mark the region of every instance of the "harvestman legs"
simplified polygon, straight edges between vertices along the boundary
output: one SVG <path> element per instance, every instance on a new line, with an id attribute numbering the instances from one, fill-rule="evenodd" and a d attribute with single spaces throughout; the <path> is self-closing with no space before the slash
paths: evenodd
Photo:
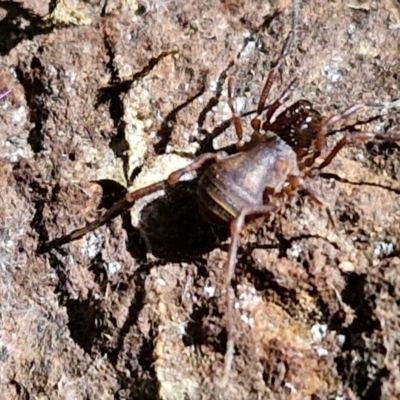
<path id="1" fill-rule="evenodd" d="M 240 233 L 245 223 L 245 218 L 249 216 L 259 215 L 263 215 L 267 214 L 273 210 L 275 206 L 267 205 L 257 205 L 243 208 L 238 216 L 231 222 L 230 227 L 231 241 L 225 268 L 226 278 L 225 284 L 226 296 L 226 318 L 227 344 L 225 358 L 224 382 L 226 382 L 231 368 L 234 353 L 233 322 L 233 297 L 232 293 L 231 282 L 235 272 L 235 268 L 239 243 L 239 239 Z"/>
<path id="2" fill-rule="evenodd" d="M 267 205 L 257 205 L 244 207 L 236 218 L 230 223 L 230 231 L 231 239 L 225 268 L 226 278 L 225 282 L 226 298 L 226 321 L 227 343 L 225 357 L 225 364 L 223 380 L 222 381 L 223 385 L 226 385 L 233 361 L 234 351 L 234 334 L 233 311 L 233 297 L 231 283 L 235 270 L 240 233 L 245 223 L 246 217 L 267 214 L 273 210 L 274 206 L 266 204 Z M 268 76 L 261 93 L 258 104 L 256 117 L 251 121 L 251 125 L 254 130 L 252 137 L 254 140 L 260 133 L 261 121 L 259 118 L 263 111 L 277 71 L 281 66 L 288 53 L 294 37 L 293 29 L 288 35 L 281 51 L 268 74 Z M 228 104 L 232 114 L 232 118 L 237 137 L 241 142 L 243 135 L 243 130 L 240 117 L 236 113 L 233 98 L 233 85 L 232 78 L 228 78 Z M 268 109 L 266 115 L 269 120 L 275 112 L 289 97 L 296 87 L 297 79 L 294 79 L 284 91 L 279 98 L 272 103 Z"/>
<path id="3" fill-rule="evenodd" d="M 201 155 L 187 166 L 176 171 L 170 174 L 166 180 L 160 181 L 148 186 L 126 194 L 122 199 L 117 202 L 99 218 L 88 224 L 84 228 L 77 229 L 66 235 L 43 244 L 39 246 L 39 252 L 45 252 L 54 247 L 58 247 L 62 245 L 79 239 L 88 233 L 98 228 L 130 208 L 136 200 L 176 184 L 184 174 L 195 171 L 202 167 L 206 162 L 216 160 L 216 161 L 224 159 L 227 155 L 223 152 L 218 152 L 216 153 L 206 153 Z"/>
<path id="4" fill-rule="evenodd" d="M 233 298 L 231 284 L 235 269 L 240 234 L 247 216 L 268 214 L 275 208 L 271 205 L 261 205 L 242 208 L 241 212 L 230 224 L 231 241 L 225 267 L 226 275 L 225 287 L 226 293 L 226 319 L 227 345 L 225 357 L 225 366 L 223 383 L 226 384 L 233 360 L 234 348 Z M 328 154 L 319 166 L 312 168 L 306 172 L 304 176 L 311 176 L 315 170 L 320 171 L 331 163 L 341 149 L 346 145 L 377 140 L 400 141 L 400 133 L 395 132 L 387 134 L 369 132 L 367 133 L 357 133 L 350 136 L 346 134 Z M 277 60 L 269 73 L 258 103 L 257 116 L 250 122 L 254 131 L 252 139 L 256 138 L 260 133 L 261 121 L 259 117 L 263 112 L 277 69 L 281 66 L 293 40 L 293 30 L 288 36 Z M 350 106 L 343 111 L 327 118 L 322 124 L 316 139 L 316 151 L 320 154 L 324 146 L 329 127 L 347 118 L 364 107 L 381 107 L 379 104 L 360 103 Z M 297 79 L 294 79 L 283 92 L 280 97 L 269 106 L 264 118 L 269 121 L 277 110 L 292 94 L 297 84 Z M 228 78 L 228 104 L 232 113 L 232 118 L 238 139 L 242 140 L 243 130 L 240 118 L 236 113 L 232 96 L 233 88 L 232 78 Z M 325 206 L 318 196 L 311 188 L 304 187 L 305 193 L 316 203 L 320 206 Z M 326 206 L 330 222 L 335 226 L 329 210 Z"/>
<path id="5" fill-rule="evenodd" d="M 362 143 L 373 141 L 384 141 L 395 142 L 400 141 L 400 132 L 381 133 L 375 132 L 360 132 L 349 135 L 347 133 L 334 147 L 327 155 L 319 166 L 310 169 L 305 175 L 312 175 L 315 170 L 321 171 L 324 168 L 329 165 L 343 147 L 353 144 Z M 367 107 L 383 107 L 383 105 L 372 103 L 358 103 L 347 108 L 343 111 L 328 118 L 324 122 L 317 137 L 317 150 L 321 152 L 328 132 L 328 128 L 338 122 L 346 119 L 362 108 Z"/>

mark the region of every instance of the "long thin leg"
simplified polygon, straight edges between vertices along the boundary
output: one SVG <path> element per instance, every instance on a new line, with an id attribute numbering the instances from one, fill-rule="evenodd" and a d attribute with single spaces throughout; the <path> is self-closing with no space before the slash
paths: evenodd
<path id="1" fill-rule="evenodd" d="M 272 86 L 276 73 L 279 69 L 288 53 L 294 38 L 294 32 L 295 31 L 291 30 L 288 35 L 286 39 L 282 49 L 277 59 L 272 65 L 272 67 L 269 72 L 268 76 L 261 93 L 260 96 L 257 109 L 257 116 L 251 121 L 251 125 L 256 132 L 260 132 L 259 131 L 261 124 L 259 117 L 264 110 L 265 104 Z"/>
<path id="2" fill-rule="evenodd" d="M 315 203 L 319 206 L 324 209 L 328 216 L 329 221 L 332 227 L 333 228 L 337 227 L 336 226 L 328 205 L 320 198 L 317 192 L 316 192 L 311 188 L 303 184 L 302 187 L 302 192 L 308 196 Z"/>
<path id="3" fill-rule="evenodd" d="M 252 125 L 259 126 L 258 120 L 258 116 L 263 112 L 265 105 L 266 99 L 267 99 L 272 86 L 275 75 L 281 66 L 285 58 L 288 54 L 294 39 L 296 26 L 296 23 L 298 19 L 299 7 L 299 2 L 295 1 L 293 7 L 292 28 L 287 37 L 279 55 L 276 61 L 272 64 L 272 68 L 269 72 L 266 82 L 261 93 L 258 105 L 257 112 L 257 117 L 252 121 Z M 285 94 L 293 85 L 295 81 L 294 79 L 281 97 L 281 104 L 287 99 L 293 90 L 291 90 L 286 96 Z M 280 105 L 275 104 L 273 111 L 269 112 L 269 116 L 266 121 L 268 121 L 279 106 Z M 254 129 L 258 131 L 260 129 Z"/>
<path id="4" fill-rule="evenodd" d="M 184 174 L 194 171 L 202 167 L 205 162 L 213 160 L 218 160 L 223 159 L 226 155 L 222 152 L 216 153 L 206 153 L 200 156 L 186 167 L 178 170 L 170 174 L 166 180 L 161 181 L 127 194 L 100 217 L 82 228 L 77 229 L 66 235 L 46 243 L 40 244 L 38 251 L 41 252 L 45 252 L 51 249 L 76 240 L 82 237 L 89 232 L 94 230 L 103 225 L 110 220 L 114 218 L 130 208 L 135 201 L 141 198 L 158 191 L 163 190 L 167 187 L 175 185 Z"/>
<path id="5" fill-rule="evenodd" d="M 272 86 L 275 75 L 281 66 L 283 62 L 285 57 L 288 55 L 290 47 L 293 41 L 294 37 L 294 32 L 295 31 L 291 30 L 288 35 L 286 39 L 283 47 L 280 54 L 269 72 L 266 82 L 262 91 L 260 97 L 258 105 L 258 114 L 261 114 L 264 108 L 266 100 L 268 97 L 270 90 Z"/>
<path id="6" fill-rule="evenodd" d="M 288 86 L 283 92 L 279 98 L 277 99 L 269 106 L 265 115 L 265 119 L 266 123 L 270 123 L 272 117 L 275 113 L 277 109 L 285 103 L 292 94 L 297 86 L 298 82 L 297 78 L 296 78 L 292 80 Z M 264 122 L 263 127 L 263 129 L 267 130 L 267 128 Z"/>
<path id="7" fill-rule="evenodd" d="M 239 236 L 245 222 L 245 217 L 252 215 L 263 215 L 270 212 L 275 208 L 271 205 L 256 205 L 243 208 L 239 215 L 230 223 L 231 239 L 225 271 L 226 275 L 225 287 L 226 293 L 226 321 L 227 341 L 227 345 L 225 357 L 225 368 L 223 380 L 223 384 L 227 382 L 228 377 L 232 364 L 234 352 L 234 344 L 233 307 L 233 295 L 231 287 L 231 283 L 235 270 L 239 240 Z"/>
<path id="8" fill-rule="evenodd" d="M 316 152 L 321 152 L 324 145 L 326 136 L 328 132 L 329 127 L 342 120 L 346 119 L 360 109 L 364 107 L 384 107 L 384 104 L 372 103 L 360 103 L 351 106 L 347 108 L 343 111 L 337 114 L 335 114 L 326 119 L 322 124 L 316 140 Z"/>
<path id="9" fill-rule="evenodd" d="M 232 114 L 232 119 L 238 139 L 241 141 L 243 137 L 243 129 L 240 117 L 237 115 L 235 109 L 233 99 L 233 78 L 229 76 L 228 83 L 228 104 Z"/>
<path id="10" fill-rule="evenodd" d="M 400 132 L 393 132 L 386 134 L 370 132 L 371 133 L 358 133 L 351 136 L 347 135 L 342 138 L 331 151 L 321 164 L 316 169 L 321 170 L 330 164 L 342 148 L 347 145 L 354 144 L 358 142 L 367 142 L 376 140 L 377 141 L 387 141 L 400 142 Z"/>

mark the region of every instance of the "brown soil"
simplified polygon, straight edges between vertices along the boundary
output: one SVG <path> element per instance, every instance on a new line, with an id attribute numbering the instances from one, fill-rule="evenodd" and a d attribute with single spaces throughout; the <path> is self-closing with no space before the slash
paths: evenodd
<path id="1" fill-rule="evenodd" d="M 141 200 L 127 213 L 85 237 L 44 254 L 37 253 L 38 245 L 85 224 L 126 192 L 126 186 L 141 187 L 162 178 L 203 152 L 226 146 L 236 141 L 227 105 L 226 77 L 234 76 L 237 111 L 254 110 L 266 75 L 293 23 L 293 3 L 288 0 L 228 0 L 222 1 L 166 0 L 54 1 L 0 1 L 0 90 L 11 89 L 12 93 L 0 102 L 0 355 L 1 399 L 400 399 L 400 240 L 400 147 L 392 142 L 347 147 L 313 183 L 330 207 L 336 226 L 330 224 L 326 213 L 305 197 L 297 196 L 278 212 L 248 225 L 243 233 L 235 280 L 236 355 L 227 387 L 220 387 L 226 343 L 223 265 L 229 239 L 226 230 L 207 225 L 198 214 L 195 193 L 196 179 L 182 183 L 165 193 Z M 296 75 L 300 82 L 292 100 L 305 97 L 326 116 L 359 101 L 388 102 L 400 98 L 400 3 L 395 0 L 310 0 L 299 3 L 295 41 L 270 96 L 275 99 Z M 387 110 L 367 109 L 348 120 L 353 130 L 391 131 L 400 125 L 399 106 Z M 330 147 L 344 134 L 340 132 L 328 138 Z M 242 119 L 247 134 L 251 133 L 249 117 Z M 365 124 L 355 123 L 379 116 Z"/>

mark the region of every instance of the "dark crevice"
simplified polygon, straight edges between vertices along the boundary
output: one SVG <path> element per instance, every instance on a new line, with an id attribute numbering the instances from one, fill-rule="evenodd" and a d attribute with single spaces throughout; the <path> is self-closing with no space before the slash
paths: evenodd
<path id="1" fill-rule="evenodd" d="M 342 223 L 343 224 L 348 223 L 350 226 L 352 230 L 358 226 L 358 223 L 360 219 L 360 215 L 358 211 L 354 206 L 345 204 L 347 205 L 345 205 L 341 207 L 339 206 L 335 208 L 335 215 L 338 221 Z"/>
<path id="2" fill-rule="evenodd" d="M 342 301 L 350 306 L 356 313 L 356 317 L 351 325 L 342 332 L 345 334 L 347 339 L 343 347 L 343 350 L 351 350 L 358 346 L 364 346 L 364 340 L 362 339 L 362 335 L 371 336 L 374 331 L 380 329 L 379 321 L 373 318 L 375 297 L 371 295 L 368 298 L 365 291 L 365 287 L 367 283 L 366 276 L 354 273 L 352 273 L 347 275 L 347 281 L 345 289 L 342 292 Z"/>
<path id="3" fill-rule="evenodd" d="M 124 346 L 126 337 L 134 326 L 137 324 L 139 314 L 143 307 L 145 303 L 145 277 L 149 269 L 147 265 L 143 264 L 142 266 L 135 270 L 134 274 L 131 276 L 135 289 L 135 293 L 134 297 L 131 302 L 128 313 L 123 325 L 119 331 L 117 343 L 114 349 L 108 352 L 108 357 L 113 365 L 116 366 L 118 362 L 118 357 Z"/>
<path id="4" fill-rule="evenodd" d="M 227 78 L 228 74 L 228 70 L 235 64 L 232 60 L 225 68 L 221 73 L 218 78 L 216 87 L 215 94 L 208 102 L 199 114 L 197 122 L 199 134 L 205 138 L 200 141 L 198 150 L 195 155 L 198 155 L 209 152 L 214 152 L 213 144 L 213 140 L 220 135 L 230 127 L 231 123 L 231 119 L 224 121 L 214 128 L 212 132 L 210 133 L 202 128 L 206 119 L 207 115 L 214 107 L 218 105 L 222 94 L 224 84 Z M 241 117 L 245 115 L 244 113 Z"/>
<path id="5" fill-rule="evenodd" d="M 199 143 L 199 148 L 196 154 L 198 156 L 205 153 L 213 152 L 215 151 L 213 145 L 213 140 L 227 130 L 231 125 L 231 119 L 224 121 L 216 127 L 215 127 L 211 133 L 203 129 L 199 128 L 199 134 L 205 138 Z M 235 149 L 236 151 L 236 146 Z"/>
<path id="6" fill-rule="evenodd" d="M 204 124 L 206 117 L 207 113 L 209 112 L 219 103 L 225 81 L 227 77 L 228 70 L 232 67 L 234 63 L 230 62 L 226 68 L 222 71 L 217 80 L 216 91 L 215 89 L 215 94 L 208 102 L 200 113 L 197 122 L 198 124 L 200 130 Z"/>
<path id="7" fill-rule="evenodd" d="M 388 375 L 388 371 L 384 368 L 377 370 L 377 366 L 372 361 L 373 357 L 372 354 L 378 353 L 383 355 L 386 351 L 384 345 L 381 341 L 376 341 L 372 348 L 365 342 L 365 338 L 369 338 L 381 329 L 379 321 L 374 317 L 375 301 L 375 296 L 366 294 L 367 277 L 363 275 L 353 273 L 346 275 L 347 282 L 346 287 L 342 292 L 342 301 L 350 306 L 355 311 L 355 317 L 352 323 L 338 332 L 346 338 L 342 348 L 343 356 L 336 358 L 337 368 L 339 373 L 352 389 L 358 395 L 360 399 L 377 399 L 381 398 L 383 381 Z"/>
<path id="8" fill-rule="evenodd" d="M 153 327 L 149 333 L 149 337 L 141 340 L 140 347 L 133 357 L 125 363 L 123 372 L 118 373 L 118 379 L 119 387 L 118 392 L 113 396 L 117 400 L 135 399 L 148 400 L 155 400 L 159 398 L 157 395 L 158 391 L 158 387 L 153 355 L 154 353 L 154 339 L 155 335 L 154 330 L 157 327 Z M 130 371 L 129 375 L 124 371 Z"/>
<path id="9" fill-rule="evenodd" d="M 71 337 L 77 345 L 83 349 L 88 354 L 93 354 L 97 352 L 97 347 L 106 347 L 108 343 L 103 340 L 105 316 L 102 301 L 95 299 L 91 293 L 84 299 L 77 299 L 71 298 L 70 290 L 71 286 L 68 269 L 67 271 L 64 264 L 58 269 L 59 262 L 54 255 L 51 255 L 52 262 L 51 263 L 56 269 L 58 273 L 58 284 L 55 292 L 59 295 L 60 305 L 65 306 L 68 316 L 68 326 Z M 95 279 L 104 294 L 105 293 L 107 284 L 107 275 L 104 266 L 104 261 L 99 253 L 91 262 L 90 270 L 94 273 Z"/>
<path id="10" fill-rule="evenodd" d="M 156 134 L 161 138 L 159 142 L 154 145 L 154 149 L 155 153 L 159 155 L 165 153 L 167 145 L 169 143 L 174 125 L 176 122 L 176 118 L 178 113 L 189 105 L 198 98 L 204 93 L 205 89 L 204 82 L 202 88 L 198 92 L 183 103 L 178 106 L 171 111 L 164 119 L 160 128 Z"/>
<path id="11" fill-rule="evenodd" d="M 92 349 L 94 344 L 97 340 L 101 340 L 102 332 L 102 327 L 97 323 L 102 320 L 103 311 L 100 302 L 90 298 L 86 300 L 82 300 L 69 298 L 64 305 L 66 308 L 68 316 L 68 326 L 72 340 L 88 354 L 92 354 Z"/>
<path id="12" fill-rule="evenodd" d="M 353 133 L 354 132 L 358 132 L 360 131 L 359 126 L 361 125 L 365 125 L 372 122 L 379 120 L 380 120 L 385 116 L 381 115 L 377 115 L 369 118 L 365 120 L 360 120 L 355 122 L 355 123 L 347 125 L 337 129 L 328 132 L 326 136 L 328 136 L 326 137 L 332 136 L 338 133 L 347 132 Z"/>
<path id="13" fill-rule="evenodd" d="M 32 398 L 30 394 L 31 390 L 28 390 L 28 388 L 20 382 L 15 379 L 11 379 L 9 382 L 9 385 L 16 387 L 15 388 L 16 393 L 18 397 L 18 400 L 31 400 Z"/>
<path id="14" fill-rule="evenodd" d="M 19 189 L 21 190 L 23 196 L 33 203 L 35 211 L 32 219 L 30 225 L 33 230 L 38 233 L 39 241 L 47 241 L 49 236 L 46 227 L 43 223 L 43 213 L 45 205 L 49 200 L 49 198 L 55 197 L 60 187 L 56 184 L 52 191 L 45 185 L 41 184 L 37 173 L 33 170 L 31 165 L 25 160 L 22 159 L 14 166 L 13 171 L 14 177 Z"/>
<path id="15" fill-rule="evenodd" d="M 120 371 L 122 363 L 123 371 L 130 371 L 130 377 L 124 372 L 119 374 L 119 379 L 120 388 L 115 397 L 116 399 L 125 398 L 128 393 L 129 398 L 154 399 L 157 392 L 157 382 L 154 364 L 154 338 L 156 326 L 153 326 L 145 337 L 137 331 L 138 318 L 145 304 L 145 280 L 149 270 L 148 264 L 142 264 L 139 268 L 135 270 L 131 277 L 127 277 L 128 282 L 135 287 L 134 297 L 132 297 L 127 317 L 123 325 L 119 330 L 117 340 L 115 346 L 107 352 L 107 357 L 114 366 L 116 371 Z M 125 358 L 125 346 L 129 347 L 134 352 L 131 357 Z M 131 347 L 130 341 L 133 336 L 138 341 Z M 113 291 L 122 289 L 119 284 L 119 287 L 113 289 Z"/>
<path id="16" fill-rule="evenodd" d="M 279 248 L 279 258 L 287 258 L 287 251 L 292 248 L 294 242 L 310 239 L 317 239 L 322 240 L 332 245 L 336 249 L 340 249 L 337 243 L 332 242 L 325 237 L 319 235 L 311 234 L 307 234 L 290 237 L 284 237 L 281 233 L 276 233 L 277 244 L 267 245 L 252 244 L 247 247 L 246 252 L 250 254 L 253 250 L 258 249 L 274 249 Z"/>
<path id="17" fill-rule="evenodd" d="M 29 68 L 16 67 L 16 73 L 20 82 L 24 89 L 26 99 L 29 109 L 29 118 L 34 127 L 29 131 L 28 142 L 33 152 L 38 153 L 44 149 L 43 144 L 44 139 L 43 128 L 49 116 L 49 111 L 44 108 L 44 100 L 43 98 L 46 94 L 46 89 L 40 77 L 44 75 L 44 69 L 38 57 L 33 57 Z"/>
<path id="18" fill-rule="evenodd" d="M 93 273 L 93 280 L 98 286 L 102 294 L 105 294 L 107 289 L 107 285 L 109 285 L 108 273 L 105 267 L 105 260 L 103 259 L 101 249 L 99 249 L 98 253 L 90 260 L 90 264 L 87 270 Z"/>
<path id="19" fill-rule="evenodd" d="M 123 227 L 126 232 L 127 236 L 127 249 L 129 253 L 130 253 L 132 257 L 140 262 L 146 262 L 147 252 L 147 247 L 145 241 L 144 241 L 139 229 L 134 227 L 132 223 L 131 217 L 129 213 L 122 214 L 123 223 Z"/>
<path id="20" fill-rule="evenodd" d="M 122 185 L 118 182 L 110 179 L 103 179 L 101 180 L 93 181 L 101 187 L 103 193 L 98 209 L 108 209 L 112 207 L 112 206 L 126 195 L 127 189 Z"/>
<path id="21" fill-rule="evenodd" d="M 126 175 L 129 170 L 129 156 L 127 150 L 129 150 L 129 145 L 126 139 L 125 134 L 126 123 L 122 120 L 124 113 L 124 108 L 122 95 L 128 92 L 131 88 L 133 83 L 141 79 L 150 73 L 161 60 L 168 56 L 171 56 L 178 53 L 177 51 L 167 51 L 163 52 L 157 56 L 150 59 L 147 65 L 133 75 L 132 79 L 120 81 L 113 66 L 114 52 L 111 43 L 104 34 L 104 43 L 110 58 L 108 65 L 112 76 L 111 84 L 107 87 L 100 89 L 97 98 L 96 106 L 109 102 L 110 116 L 118 133 L 110 140 L 110 146 L 117 158 L 121 158 L 123 162 L 123 169 Z M 125 176 L 128 183 L 130 177 Z"/>
<path id="22" fill-rule="evenodd" d="M 0 20 L 0 56 L 7 55 L 15 47 L 24 40 L 32 40 L 39 35 L 51 33 L 55 28 L 46 23 L 41 16 L 36 15 L 35 13 L 23 6 L 21 2 L 13 1 L 0 1 L 0 9 L 6 10 L 6 15 Z"/>
<path id="23" fill-rule="evenodd" d="M 264 269 L 254 265 L 254 260 L 252 260 L 252 251 L 255 249 L 279 249 L 279 258 L 288 258 L 287 251 L 292 248 L 293 242 L 310 239 L 316 239 L 325 241 L 337 249 L 339 249 L 338 245 L 318 235 L 302 235 L 286 238 L 282 234 L 276 233 L 277 243 L 269 245 L 252 244 L 247 246 L 245 252 L 238 259 L 237 276 L 234 280 L 241 274 L 250 272 L 253 278 L 252 281 L 257 291 L 273 293 L 278 296 L 280 305 L 285 309 L 288 314 L 292 315 L 294 309 L 298 308 L 298 295 L 295 290 L 287 288 L 280 284 L 273 272 L 269 271 L 267 265 Z M 335 316 L 331 313 L 329 304 L 321 297 L 320 290 L 314 285 L 310 283 L 308 293 L 312 298 L 316 299 L 316 309 L 320 314 L 316 315 L 313 310 L 309 316 L 310 319 L 317 318 L 320 322 L 322 314 L 324 322 L 332 320 Z M 300 257 L 296 260 L 309 275 L 310 267 L 308 258 Z M 241 271 L 241 264 L 246 268 L 244 272 Z"/>
<path id="24" fill-rule="evenodd" d="M 252 281 L 257 292 L 265 293 L 266 292 L 273 292 L 279 297 L 281 306 L 290 314 L 293 312 L 294 305 L 296 302 L 296 291 L 288 289 L 280 285 L 273 273 L 265 269 L 261 270 L 254 266 L 252 260 L 245 258 L 240 258 L 238 261 L 238 266 L 243 266 L 236 269 L 236 272 L 232 286 L 234 287 L 240 276 L 245 274 L 250 273 L 252 277 Z"/>
<path id="25" fill-rule="evenodd" d="M 113 100 L 114 99 L 119 98 L 120 95 L 127 93 L 130 89 L 133 83 L 143 78 L 150 73 L 159 62 L 166 57 L 179 53 L 176 51 L 166 51 L 155 57 L 151 58 L 146 66 L 139 71 L 134 74 L 133 75 L 132 79 L 126 80 L 119 82 L 112 82 L 110 86 L 100 89 L 98 95 L 97 101 L 97 105 L 103 104 Z"/>
<path id="26" fill-rule="evenodd" d="M 339 182 L 344 183 L 345 183 L 357 186 L 368 186 L 381 188 L 397 194 L 400 194 L 400 189 L 397 189 L 393 188 L 383 185 L 375 183 L 369 182 L 357 182 L 351 181 L 345 178 L 342 178 L 335 174 L 331 173 L 322 173 L 318 175 L 327 180 L 333 179 Z"/>
<path id="27" fill-rule="evenodd" d="M 264 17 L 263 21 L 259 27 L 257 29 L 255 33 L 258 33 L 265 29 L 268 29 L 273 21 L 281 15 L 282 13 L 282 12 L 278 10 L 276 11 L 275 11 L 271 14 Z M 270 56 L 268 55 L 271 55 L 267 53 L 266 55 Z"/>
<path id="28" fill-rule="evenodd" d="M 386 141 L 382 142 L 382 141 L 377 142 L 371 141 L 366 144 L 366 148 L 369 154 L 373 157 L 380 155 L 385 155 L 383 156 L 388 157 L 394 154 L 399 151 L 399 147 L 397 143 L 396 142 Z"/>
<path id="29" fill-rule="evenodd" d="M 195 346 L 200 353 L 202 346 L 210 346 L 215 353 L 225 354 L 226 348 L 226 342 L 227 338 L 225 329 L 220 325 L 220 321 L 223 320 L 223 315 L 220 314 L 215 303 L 215 299 L 210 299 L 201 306 L 195 305 L 193 311 L 189 317 L 189 321 L 185 329 L 185 333 L 182 339 L 186 347 Z"/>

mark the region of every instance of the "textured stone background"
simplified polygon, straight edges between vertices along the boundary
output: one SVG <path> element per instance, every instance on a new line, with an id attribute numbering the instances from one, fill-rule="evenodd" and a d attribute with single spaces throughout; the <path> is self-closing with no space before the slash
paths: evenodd
<path id="1" fill-rule="evenodd" d="M 194 156 L 235 142 L 226 100 L 226 77 L 234 76 L 236 105 L 240 114 L 254 109 L 268 71 L 293 23 L 293 3 L 289 0 L 262 1 L 238 0 L 214 1 L 132 0 L 126 1 L 0 1 L 0 90 L 8 88 L 13 92 L 0 102 L 0 377 L 2 398 L 15 399 L 396 399 L 400 398 L 400 278 L 399 239 L 400 217 L 400 147 L 392 142 L 345 148 L 321 177 L 315 178 L 315 189 L 324 197 L 335 219 L 335 228 L 330 225 L 326 214 L 306 198 L 297 197 L 271 216 L 252 223 L 244 230 L 235 280 L 236 355 L 229 383 L 223 390 L 220 384 L 226 342 L 222 268 L 227 252 L 227 231 L 207 225 L 198 214 L 195 196 L 196 180 L 181 183 L 166 194 L 139 201 L 128 213 L 82 239 L 40 256 L 36 251 L 38 244 L 80 227 L 123 194 L 127 186 L 142 187 L 189 163 Z M 295 41 L 270 96 L 274 99 L 296 75 L 301 82 L 292 99 L 307 98 L 326 116 L 359 101 L 394 101 L 400 97 L 400 3 L 395 0 L 310 0 L 299 3 Z M 400 127 L 400 108 L 363 110 L 346 123 L 354 130 L 390 131 Z M 328 138 L 330 147 L 344 134 L 340 132 Z M 249 117 L 242 122 L 250 134 Z M 354 123 L 379 116 L 366 124 Z"/>

